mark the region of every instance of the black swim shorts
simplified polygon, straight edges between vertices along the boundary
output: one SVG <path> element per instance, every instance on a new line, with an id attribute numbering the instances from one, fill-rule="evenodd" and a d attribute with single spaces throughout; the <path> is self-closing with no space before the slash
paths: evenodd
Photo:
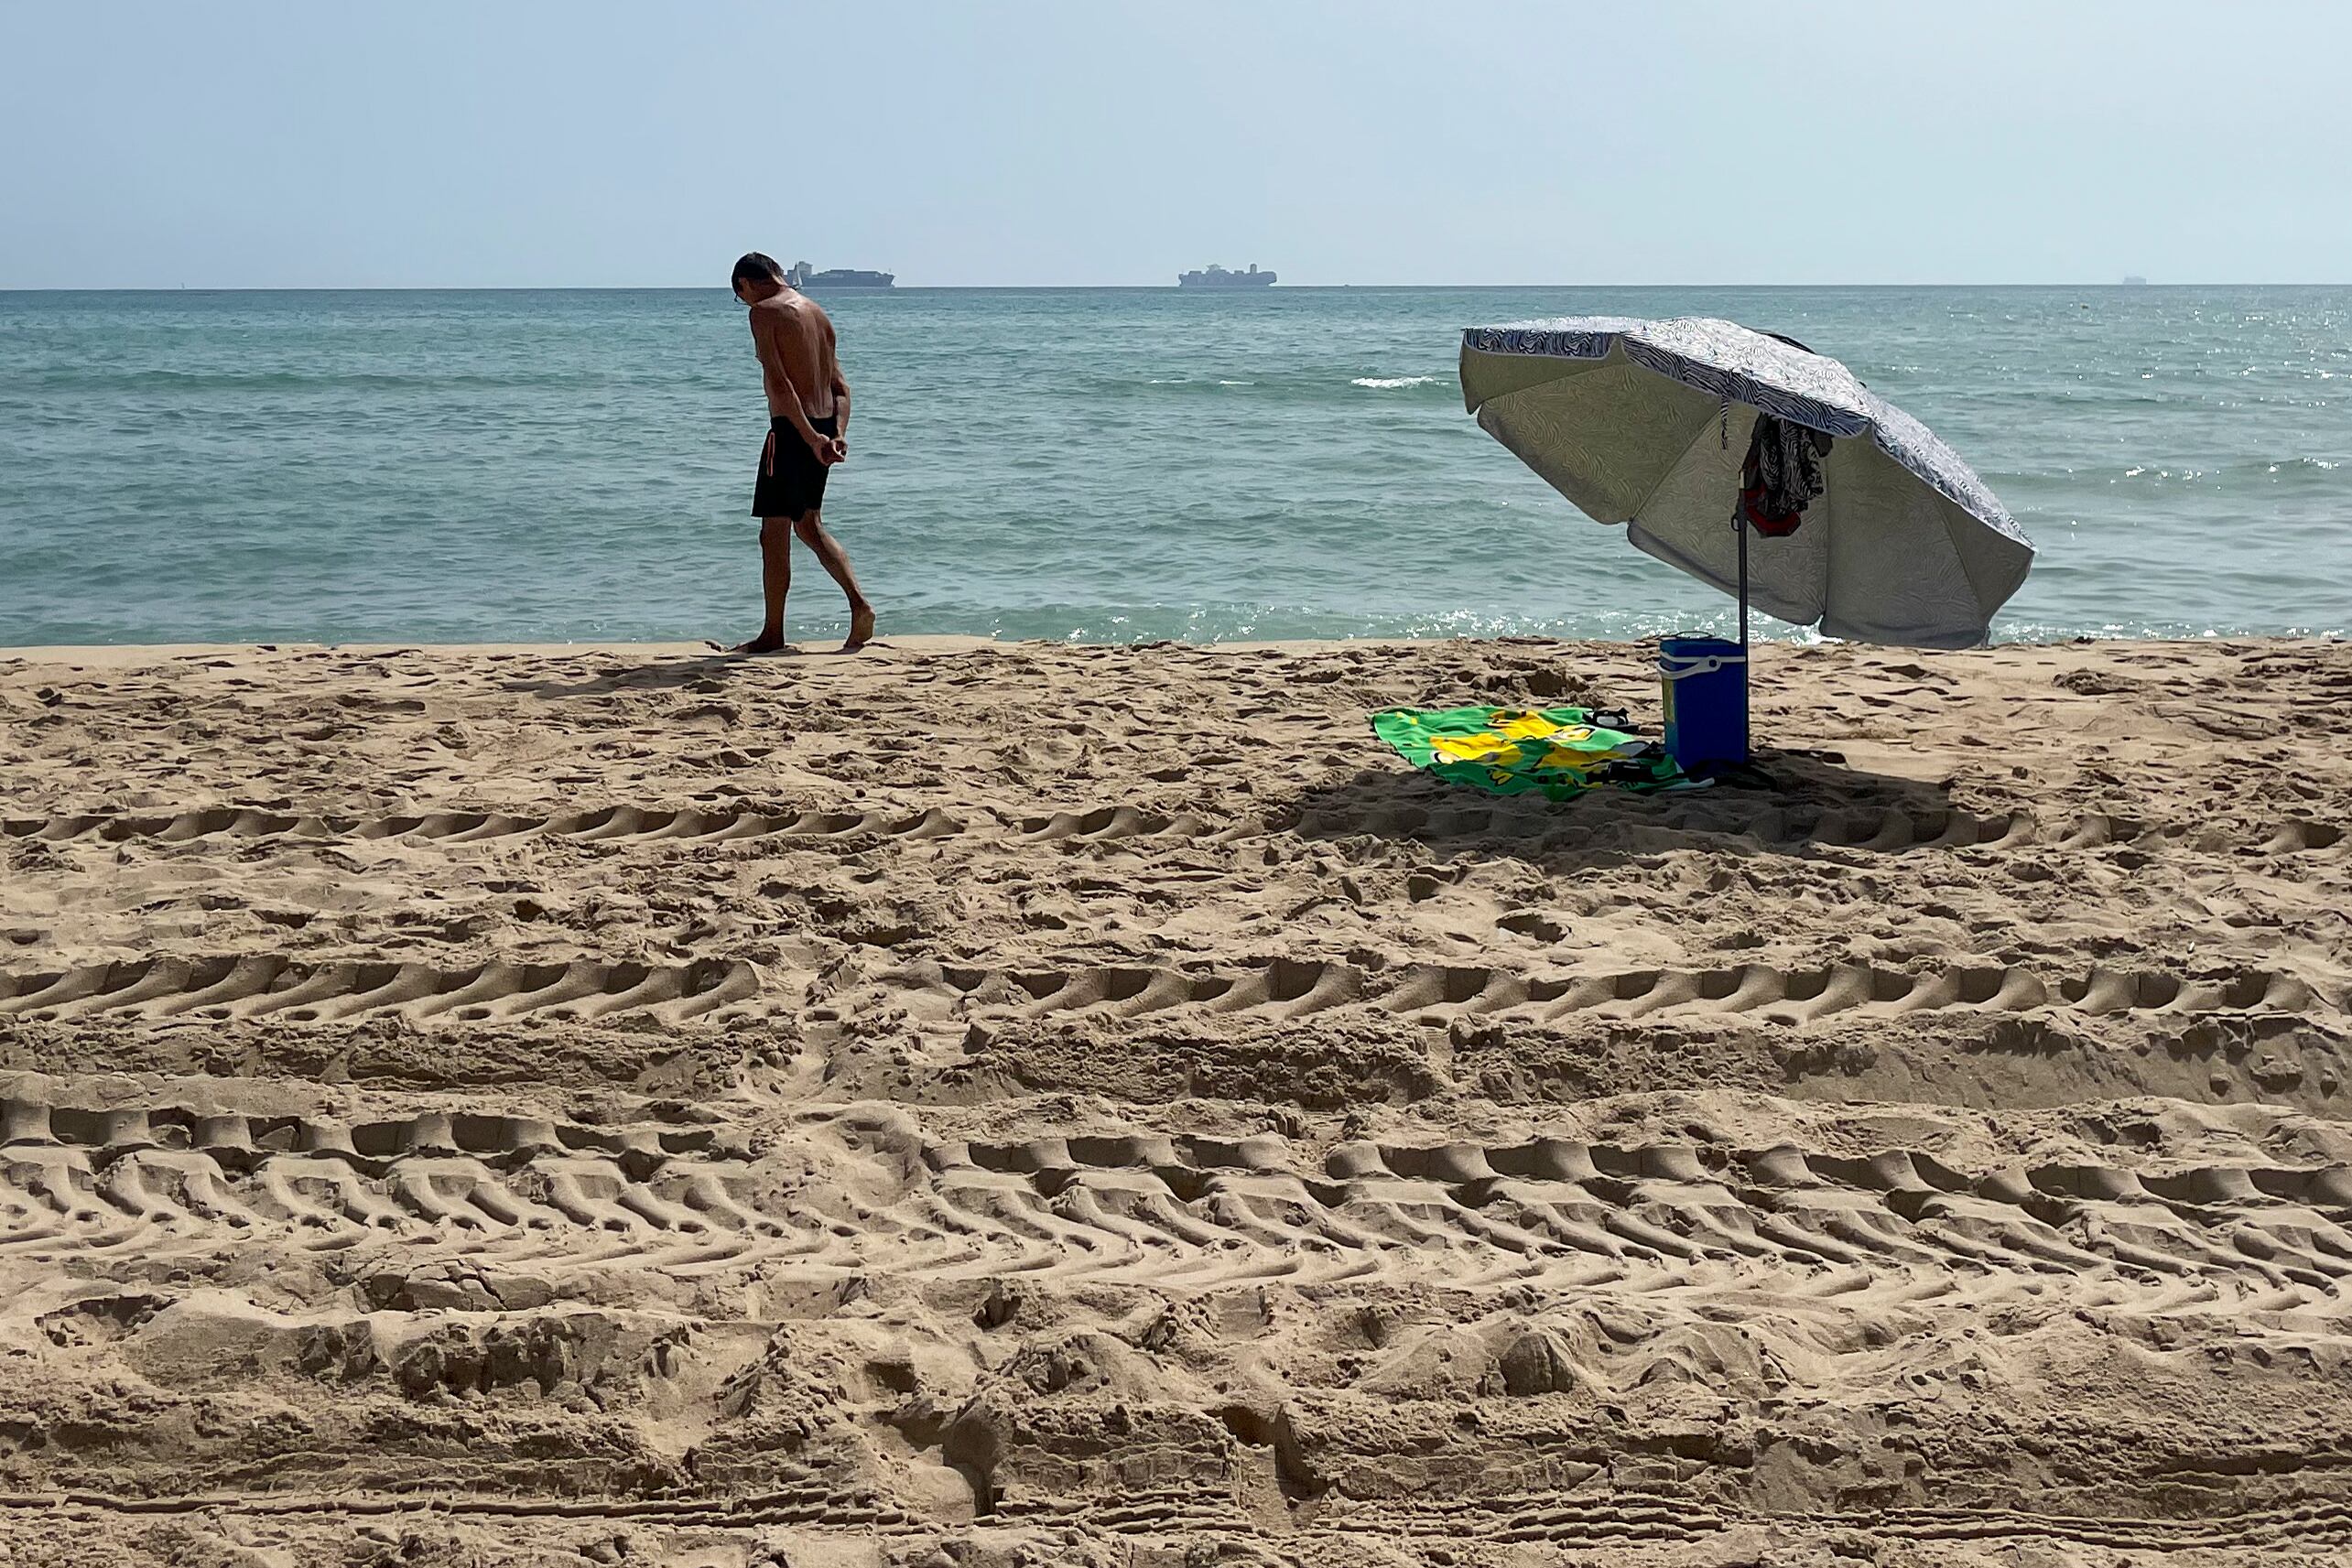
<path id="1" fill-rule="evenodd" d="M 777 416 L 763 447 L 751 512 L 760 518 L 779 517 L 796 521 L 821 507 L 829 470 L 788 419 Z M 808 421 L 818 433 L 830 438 L 837 433 L 837 416 L 829 415 Z"/>

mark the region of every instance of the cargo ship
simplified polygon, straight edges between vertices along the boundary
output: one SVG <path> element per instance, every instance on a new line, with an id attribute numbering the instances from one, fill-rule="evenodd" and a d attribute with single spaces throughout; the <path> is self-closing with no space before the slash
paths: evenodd
<path id="1" fill-rule="evenodd" d="M 1230 272 L 1214 263 L 1206 269 L 1182 273 L 1177 279 L 1180 288 L 1230 289 L 1270 286 L 1276 282 L 1277 274 L 1272 270 L 1261 271 L 1253 262 L 1245 272 Z"/>
<path id="2" fill-rule="evenodd" d="M 839 268 L 816 271 L 806 261 L 797 263 L 787 273 L 786 282 L 797 288 L 843 288 L 886 289 L 894 287 L 894 274 L 871 270 Z"/>

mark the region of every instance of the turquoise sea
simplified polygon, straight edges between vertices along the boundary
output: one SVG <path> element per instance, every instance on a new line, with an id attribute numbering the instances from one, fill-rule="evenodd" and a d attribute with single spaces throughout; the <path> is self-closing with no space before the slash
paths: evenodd
<path id="1" fill-rule="evenodd" d="M 1536 633 L 1621 637 L 1729 622 L 1729 604 L 1639 553 L 1555 496 L 1464 416 L 1454 366 L 1459 328 L 1552 314 L 1721 315 L 1802 338 L 1935 427 L 1980 470 L 2042 548 L 2034 572 L 1995 628 L 1999 638 L 2352 631 L 2352 288 L 1299 289 L 1244 295 L 1147 290 L 915 290 L 828 297 L 856 398 L 851 453 L 826 506 L 892 631 L 1107 640 Z M 759 611 L 750 484 L 765 419 L 741 308 L 718 289 L 629 292 L 0 293 L 0 644 L 177 641 L 561 641 L 747 636 Z M 792 630 L 812 637 L 841 629 L 840 599 L 804 555 Z"/>

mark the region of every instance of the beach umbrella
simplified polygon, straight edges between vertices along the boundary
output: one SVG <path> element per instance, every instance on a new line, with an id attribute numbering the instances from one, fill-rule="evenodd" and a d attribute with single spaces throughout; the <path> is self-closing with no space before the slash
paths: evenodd
<path id="1" fill-rule="evenodd" d="M 1835 637 L 1927 649 L 1980 644 L 1994 613 L 2024 580 L 2034 548 L 1990 491 L 1956 453 L 1917 420 L 1877 396 L 1841 363 L 1789 341 L 1719 319 L 1580 317 L 1465 330 L 1459 367 L 1465 404 L 1481 426 L 1594 520 L 1624 524 L 1633 546 L 1740 600 L 1740 643 L 1747 643 L 1748 605 Z"/>

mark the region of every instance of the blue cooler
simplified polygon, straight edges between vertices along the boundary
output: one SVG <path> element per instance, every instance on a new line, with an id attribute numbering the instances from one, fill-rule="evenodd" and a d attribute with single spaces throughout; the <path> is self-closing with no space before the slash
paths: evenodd
<path id="1" fill-rule="evenodd" d="M 1743 764 L 1749 757 L 1746 654 L 1740 643 L 1716 637 L 1686 635 L 1661 639 L 1658 664 L 1662 685 L 1665 749 L 1679 767 L 1695 773 L 1711 764 Z"/>

